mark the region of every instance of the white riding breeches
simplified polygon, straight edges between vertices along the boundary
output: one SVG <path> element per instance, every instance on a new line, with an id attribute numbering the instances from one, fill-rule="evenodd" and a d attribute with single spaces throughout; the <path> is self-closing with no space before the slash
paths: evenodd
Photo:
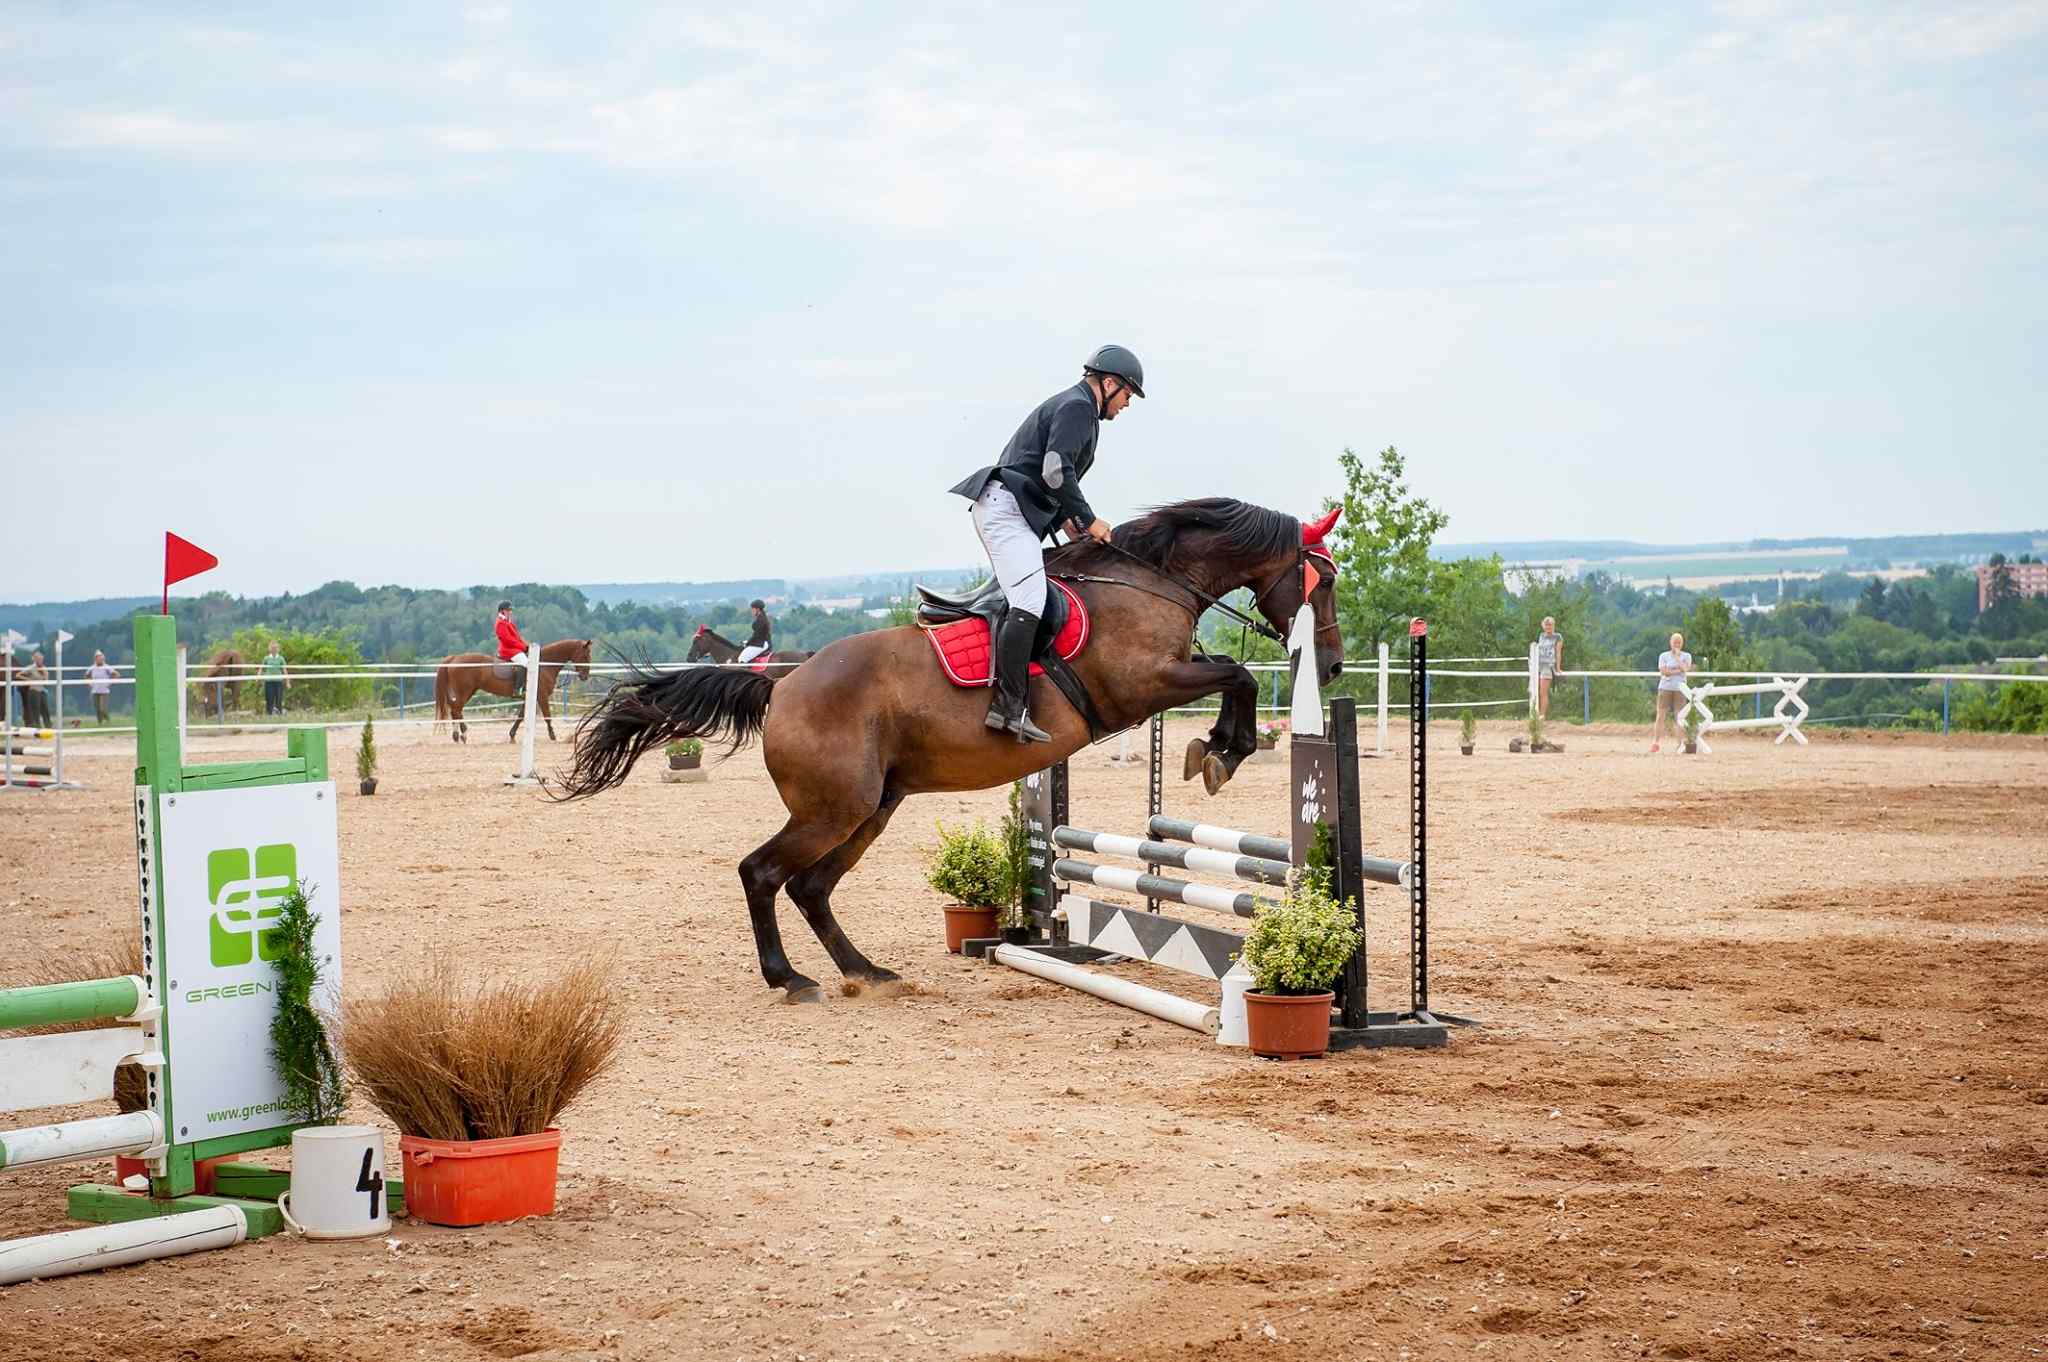
<path id="1" fill-rule="evenodd" d="M 1013 493 L 999 480 L 993 478 L 971 506 L 974 524 L 994 573 L 1010 607 L 1042 618 L 1048 589 L 1040 538 L 1033 533 Z"/>
<path id="2" fill-rule="evenodd" d="M 737 661 L 741 663 L 751 662 L 769 651 L 767 647 L 756 645 L 751 645 L 742 649 L 738 656 Z"/>

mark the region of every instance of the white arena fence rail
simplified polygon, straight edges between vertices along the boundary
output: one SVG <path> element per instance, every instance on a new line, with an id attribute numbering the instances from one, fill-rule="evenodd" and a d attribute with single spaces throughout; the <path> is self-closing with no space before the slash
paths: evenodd
<path id="1" fill-rule="evenodd" d="M 1710 684 L 1688 688 L 1688 709 L 1700 706 L 1703 732 L 1779 728 L 1778 742 L 1789 736 L 1803 742 L 1796 730 L 1809 713 L 1807 689 L 1831 682 L 1879 681 L 1941 686 L 1941 732 L 1950 732 L 1951 688 L 1958 685 L 2048 684 L 2048 676 L 1978 671 L 1906 672 L 1810 672 L 1799 678 L 1758 671 L 1694 670 L 1689 678 Z M 401 682 L 398 702 L 375 701 L 362 707 L 383 725 L 432 725 L 432 686 L 439 662 L 288 664 L 288 680 Z M 1535 689 L 1533 665 L 1505 668 L 1436 665 L 1433 658 L 1427 676 L 1429 692 L 1440 679 L 1514 680 L 1522 683 L 1528 693 L 1511 699 L 1457 699 L 1426 694 L 1427 711 L 1530 709 Z M 90 712 L 86 664 L 49 666 L 53 718 Z M 1390 717 L 1409 708 L 1389 698 L 1388 679 L 1393 669 L 1405 667 L 1405 659 L 1380 646 L 1374 669 L 1375 751 L 1386 754 Z M 589 685 L 645 668 L 667 671 L 704 667 L 751 667 L 757 664 L 651 660 L 644 663 L 591 663 Z M 1632 670 L 1564 670 L 1557 679 L 1582 682 L 1582 720 L 1591 723 L 1591 683 L 1596 680 L 1658 681 L 1657 672 Z M 1248 671 L 1274 678 L 1275 683 L 1256 708 L 1261 716 L 1287 714 L 1290 705 L 1278 682 L 1289 666 L 1283 662 L 1246 663 Z M 511 724 L 517 719 L 517 702 L 478 702 L 469 705 L 464 718 L 477 724 Z M 196 676 L 188 662 L 187 692 L 205 692 L 230 680 L 246 683 L 261 678 L 260 664 L 244 664 L 236 675 Z M 200 722 L 218 728 L 252 729 L 281 724 L 286 720 L 224 715 L 215 705 Z M 15 728 L 16 682 L 9 669 L 4 726 L 17 745 L 41 745 L 41 734 L 22 734 Z M 1723 718 L 1710 707 L 1716 697 L 1742 698 L 1756 696 L 1757 712 Z M 70 727 L 68 736 L 133 733 L 133 726 L 111 724 Z M 1168 712 L 1176 716 L 1207 716 L 1219 712 L 1214 705 L 1183 707 Z M 125 663 L 107 684 L 119 690 L 134 685 Z M 557 714 L 573 723 L 588 707 L 561 702 Z M 360 726 L 360 718 L 314 724 L 331 730 Z M 582 679 L 565 667 L 556 694 Z M 1446 659 L 1454 664 L 1522 660 L 1487 657 Z M 1761 713 L 1762 703 L 1773 693 L 1782 697 L 1769 716 Z M 409 681 L 424 683 L 417 699 L 407 694 Z M 65 704 L 66 691 L 80 702 Z"/>

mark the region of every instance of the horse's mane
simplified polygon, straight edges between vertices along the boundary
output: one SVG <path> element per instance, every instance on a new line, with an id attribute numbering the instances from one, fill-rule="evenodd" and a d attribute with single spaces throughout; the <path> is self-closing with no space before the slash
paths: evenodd
<path id="1" fill-rule="evenodd" d="M 1256 561 L 1289 551 L 1300 544 L 1301 525 L 1297 518 L 1232 498 L 1206 497 L 1154 507 L 1141 516 L 1113 528 L 1112 543 L 1163 572 L 1174 569 L 1177 549 L 1183 562 L 1194 545 L 1183 542 L 1184 536 L 1214 534 L 1199 546 L 1202 557 Z M 1056 573 L 1101 570 L 1122 558 L 1087 539 L 1058 547 L 1047 555 L 1048 569 Z"/>

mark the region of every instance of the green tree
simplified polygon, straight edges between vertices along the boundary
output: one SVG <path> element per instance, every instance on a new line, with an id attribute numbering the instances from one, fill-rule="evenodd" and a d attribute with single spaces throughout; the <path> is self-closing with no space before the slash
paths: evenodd
<path id="1" fill-rule="evenodd" d="M 1343 515 L 1331 537 L 1331 547 L 1339 568 L 1338 613 L 1348 647 L 1362 657 L 1374 653 L 1380 643 L 1405 637 L 1408 618 L 1425 613 L 1438 567 L 1428 556 L 1435 535 L 1448 523 L 1448 515 L 1412 493 L 1404 481 L 1405 461 L 1390 445 L 1371 464 L 1347 446 L 1338 459 L 1344 474 Z"/>
<path id="2" fill-rule="evenodd" d="M 1760 664 L 1745 647 L 1740 620 L 1725 602 L 1717 597 L 1702 597 L 1696 602 L 1680 628 L 1686 639 L 1686 650 L 1692 654 L 1700 668 L 1721 671 L 1751 670 Z"/>

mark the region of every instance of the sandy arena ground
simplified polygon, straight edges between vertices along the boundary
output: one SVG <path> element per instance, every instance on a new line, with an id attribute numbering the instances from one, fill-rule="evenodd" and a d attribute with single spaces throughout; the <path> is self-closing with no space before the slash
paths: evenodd
<path id="1" fill-rule="evenodd" d="M 916 983 L 913 992 L 791 1009 L 761 988 L 733 867 L 783 816 L 757 755 L 743 753 L 696 786 L 663 785 L 650 761 L 623 790 L 571 808 L 498 785 L 511 759 L 490 729 L 468 747 L 387 731 L 380 793 L 340 804 L 350 993 L 445 945 L 493 969 L 599 949 L 617 959 L 630 1030 L 619 1066 L 567 1120 L 560 1208 L 553 1219 L 463 1231 L 400 1223 L 388 1242 L 287 1241 L 0 1290 L 0 1358 L 221 1362 L 428 1358 L 1334 1358 L 2024 1358 L 2048 1354 L 2048 745 L 2039 740 L 1822 739 L 1803 751 L 1729 739 L 1710 758 L 1648 757 L 1640 734 L 1562 729 L 1563 756 L 1510 756 L 1503 727 L 1464 760 L 1447 724 L 1432 736 L 1433 999 L 1486 1022 L 1441 1051 L 1356 1053 L 1292 1066 L 1259 1062 L 1175 1028 L 943 950 L 937 899 L 920 878 L 935 819 L 999 815 L 1003 794 L 915 799 L 843 888 L 837 905 L 856 942 Z M 73 747 L 87 793 L 0 797 L 0 977 L 42 947 L 90 946 L 123 929 L 135 899 L 128 749 Z M 1284 827 L 1284 763 L 1262 755 L 1215 801 L 1176 784 L 1168 808 L 1255 831 Z M 1075 822 L 1127 832 L 1141 827 L 1145 779 L 1095 750 L 1075 762 Z M 64 1186 L 105 1175 L 89 1165 L 0 1178 L 0 1217 L 14 1233 L 61 1228 Z M 1365 761 L 1367 850 L 1405 849 L 1405 761 Z M 1376 902 L 1377 1001 L 1391 1001 L 1403 972 L 1401 899 Z M 798 965 L 831 978 L 822 954 L 786 903 L 784 924 Z M 270 755 L 279 738 L 202 738 L 196 750 Z"/>

